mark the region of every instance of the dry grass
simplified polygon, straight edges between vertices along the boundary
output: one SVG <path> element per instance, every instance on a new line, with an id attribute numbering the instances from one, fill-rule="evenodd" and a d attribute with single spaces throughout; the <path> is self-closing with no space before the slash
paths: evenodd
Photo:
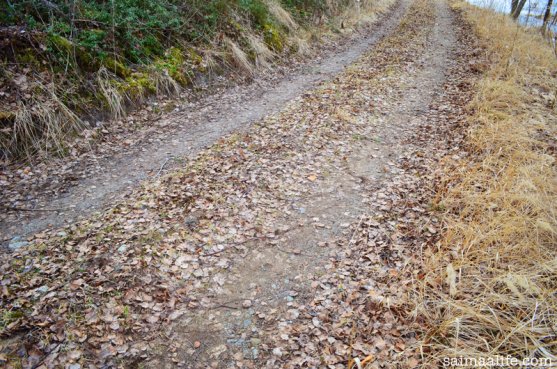
<path id="1" fill-rule="evenodd" d="M 227 38 L 226 41 L 227 46 L 230 53 L 235 67 L 240 71 L 245 74 L 250 75 L 250 76 L 254 74 L 254 66 L 250 63 L 248 58 L 245 52 L 232 40 Z"/>
<path id="2" fill-rule="evenodd" d="M 269 11 L 277 21 L 286 27 L 292 32 L 296 30 L 299 26 L 292 17 L 290 13 L 285 10 L 279 3 L 278 1 L 274 0 L 268 0 L 266 3 Z"/>
<path id="3" fill-rule="evenodd" d="M 124 101 L 124 97 L 120 93 L 114 84 L 114 77 L 103 67 L 98 71 L 97 76 L 97 83 L 99 90 L 104 98 L 107 105 L 113 117 L 117 119 L 125 116 L 126 111 Z"/>
<path id="4" fill-rule="evenodd" d="M 387 12 L 388 8 L 395 2 L 390 0 L 379 0 L 375 1 L 367 0 L 362 0 L 360 1 L 353 1 L 337 20 L 338 24 L 337 26 L 349 32 L 363 24 L 376 22 L 380 13 Z"/>
<path id="5" fill-rule="evenodd" d="M 489 68 L 477 87 L 477 95 L 471 106 L 473 113 L 468 141 L 473 161 L 455 167 L 460 168 L 452 187 L 442 194 L 441 204 L 447 208 L 447 230 L 438 249 L 428 251 L 425 282 L 420 286 L 418 313 L 429 328 L 422 343 L 426 363 L 433 364 L 446 357 L 490 357 L 510 355 L 519 358 L 546 358 L 556 361 L 557 344 L 557 188 L 555 140 L 557 129 L 557 120 L 552 105 L 557 84 L 557 62 L 551 48 L 538 33 L 524 30 L 504 16 L 459 3 L 467 19 L 475 29 L 488 54 Z"/>
<path id="6" fill-rule="evenodd" d="M 251 33 L 246 36 L 246 37 L 251 48 L 254 51 L 256 59 L 255 60 L 256 66 L 262 68 L 266 68 L 270 67 L 269 62 L 276 56 L 259 37 Z"/>
<path id="7" fill-rule="evenodd" d="M 182 90 L 182 88 L 179 83 L 170 76 L 167 70 L 160 71 L 158 70 L 153 70 L 150 74 L 152 80 L 155 86 L 157 96 L 178 96 Z"/>
<path id="8" fill-rule="evenodd" d="M 78 116 L 59 99 L 52 86 L 38 86 L 42 91 L 41 98 L 45 100 L 33 100 L 26 103 L 19 103 L 13 127 L 10 132 L 9 137 L 1 140 L 0 150 L 9 157 L 25 157 L 29 160 L 37 155 L 48 154 L 65 154 L 68 136 L 77 133 L 84 127 L 84 123 L 80 120 Z"/>
<path id="9" fill-rule="evenodd" d="M 297 54 L 303 56 L 308 56 L 311 52 L 311 33 L 307 32 L 303 33 L 299 32 L 289 40 L 290 44 L 294 45 L 294 49 L 295 49 Z"/>

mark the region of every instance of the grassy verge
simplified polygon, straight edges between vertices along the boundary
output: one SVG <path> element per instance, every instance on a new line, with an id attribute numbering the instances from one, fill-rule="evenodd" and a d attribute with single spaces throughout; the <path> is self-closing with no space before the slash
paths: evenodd
<path id="1" fill-rule="evenodd" d="M 557 178 L 555 165 L 557 122 L 555 104 L 557 80 L 557 60 L 551 48 L 538 33 L 521 28 L 505 16 L 459 3 L 455 7 L 459 8 L 475 30 L 487 54 L 487 71 L 478 84 L 476 96 L 471 105 L 470 129 L 467 140 L 468 159 L 453 163 L 447 169 L 448 187 L 441 195 L 441 206 L 446 209 L 446 232 L 439 247 L 428 257 L 424 282 L 420 291 L 419 314 L 429 328 L 425 333 L 422 349 L 428 363 L 442 363 L 445 358 L 466 357 L 479 359 L 489 357 L 542 358 L 556 361 L 557 287 Z"/>
<path id="2" fill-rule="evenodd" d="M 309 43 L 317 39 L 322 32 L 349 28 L 370 14 L 383 10 L 392 2 L 388 0 L 355 2 L 351 0 L 313 1 L 283 0 L 226 0 L 194 1 L 172 0 L 138 1 L 123 0 L 105 1 L 59 1 L 27 0 L 19 2 L 3 2 L 0 6 L 0 34 L 2 41 L 0 52 L 0 156 L 9 160 L 33 157 L 39 154 L 63 154 L 68 150 L 66 142 L 85 128 L 95 128 L 93 123 L 102 111 L 101 119 L 119 118 L 129 109 L 144 102 L 147 97 L 175 95 L 184 87 L 195 88 L 195 82 L 201 75 L 232 74 L 250 78 L 258 68 L 267 68 L 280 56 L 288 58 L 307 52 Z"/>

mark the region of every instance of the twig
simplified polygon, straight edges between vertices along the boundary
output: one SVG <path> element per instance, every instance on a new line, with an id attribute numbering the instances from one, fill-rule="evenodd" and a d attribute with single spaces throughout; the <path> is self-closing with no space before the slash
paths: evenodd
<path id="1" fill-rule="evenodd" d="M 255 238 L 250 238 L 240 242 L 236 242 L 231 244 L 229 244 L 225 247 L 223 249 L 208 253 L 201 254 L 198 256 L 202 257 L 213 256 L 228 250 L 228 249 L 233 248 L 251 241 L 263 239 L 268 238 L 266 237 L 253 237 Z"/>
<path id="2" fill-rule="evenodd" d="M 31 367 L 31 369 L 35 369 L 42 365 L 50 353 L 51 353 L 60 347 L 61 344 L 56 344 L 52 349 L 48 350 L 44 353 L 43 357 L 41 360 Z"/>
<path id="3" fill-rule="evenodd" d="M 227 308 L 232 310 L 236 310 L 240 309 L 240 307 L 232 306 L 224 304 L 220 304 L 222 305 L 213 306 L 215 307 L 210 307 L 209 309 L 213 310 L 221 308 Z"/>
<path id="4" fill-rule="evenodd" d="M 159 170 L 155 176 L 156 177 L 158 177 L 171 157 L 167 157 L 166 159 L 161 166 Z"/>
<path id="5" fill-rule="evenodd" d="M 200 254 L 199 257 L 203 257 L 212 256 L 219 254 L 230 249 L 249 242 L 253 241 L 257 241 L 266 240 L 274 238 L 275 237 L 265 236 L 261 236 L 259 237 L 255 237 L 249 238 L 243 241 L 233 243 L 229 244 L 225 247 L 223 249 L 208 253 Z M 298 228 L 301 226 L 296 226 L 282 231 L 275 231 L 275 236 L 281 235 Z M 287 252 L 287 251 L 280 250 L 280 251 Z"/>
<path id="6" fill-rule="evenodd" d="M 349 246 L 352 245 L 356 235 L 365 217 L 365 215 L 362 215 L 359 220 L 358 224 L 354 230 L 354 231 L 349 242 Z"/>
<path id="7" fill-rule="evenodd" d="M 283 249 L 275 245 L 274 248 L 275 249 L 279 251 L 284 253 L 289 254 L 300 256 L 313 256 L 306 253 L 301 252 L 301 250 L 291 251 Z"/>
<path id="8" fill-rule="evenodd" d="M 238 306 L 232 306 L 228 304 L 244 301 L 241 299 L 234 299 L 232 300 L 231 300 L 224 302 L 221 304 L 210 307 L 208 308 L 212 310 L 220 308 L 227 308 L 236 310 L 241 308 Z"/>
<path id="9" fill-rule="evenodd" d="M 17 207 L 9 206 L 2 206 L 5 210 L 12 211 L 19 211 L 38 212 L 55 212 L 60 211 L 71 210 L 68 208 L 50 208 L 34 209 Z"/>

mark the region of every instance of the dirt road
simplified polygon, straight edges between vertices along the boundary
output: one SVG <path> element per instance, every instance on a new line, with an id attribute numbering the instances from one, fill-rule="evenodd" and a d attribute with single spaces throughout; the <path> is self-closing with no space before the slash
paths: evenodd
<path id="1" fill-rule="evenodd" d="M 98 365 L 159 368 L 347 368 L 352 357 L 372 367 L 414 368 L 418 362 L 412 321 L 404 314 L 403 303 L 411 279 L 419 277 L 416 261 L 424 246 L 434 244 L 440 226 L 431 207 L 439 160 L 457 155 L 462 121 L 470 87 L 471 32 L 444 0 L 419 0 L 401 3 L 405 13 L 367 46 L 375 45 L 329 80 L 295 98 L 285 91 L 278 111 L 218 140 L 156 181 L 147 182 L 109 210 L 76 223 L 55 234 L 38 234 L 30 245 L 2 258 L 0 273 L 14 276 L 5 284 L 11 293 L 2 301 L 7 310 L 26 312 L 10 324 L 5 346 L 38 365 L 73 364 L 76 369 L 94 361 Z M 206 144 L 218 138 L 206 130 Z"/>
<path id="2" fill-rule="evenodd" d="M 176 112 L 164 115 L 150 126 L 145 132 L 141 132 L 142 140 L 133 143 L 131 148 L 122 147 L 120 151 L 110 152 L 106 155 L 99 153 L 95 156 L 86 155 L 75 163 L 71 163 L 71 170 L 50 171 L 46 182 L 38 185 L 38 189 L 21 187 L 19 196 L 18 207 L 35 209 L 31 211 L 12 211 L 4 214 L 0 222 L 0 239 L 7 241 L 15 236 L 22 237 L 49 228 L 59 227 L 112 205 L 123 198 L 143 181 L 182 164 L 219 139 L 231 133 L 248 130 L 251 124 L 279 110 L 286 104 L 323 81 L 329 80 L 394 29 L 402 16 L 407 3 L 401 0 L 372 27 L 364 28 L 315 60 L 308 60 L 292 68 L 283 68 L 280 75 L 264 76 L 247 85 L 229 88 L 190 104 L 186 103 Z M 22 181 L 32 182 L 32 178 L 26 178 Z"/>
<path id="3" fill-rule="evenodd" d="M 415 188 L 418 182 L 411 170 L 405 171 L 402 164 L 423 150 L 432 149 L 433 129 L 427 140 L 416 137 L 429 133 L 423 129 L 443 116 L 435 107 L 447 98 L 445 88 L 449 71 L 457 66 L 455 55 L 457 44 L 455 16 L 443 0 L 430 2 L 425 16 L 422 2 L 405 17 L 406 23 L 334 79 L 289 105 L 277 115 L 266 120 L 261 127 L 280 138 L 267 140 L 289 146 L 287 152 L 269 159 L 279 171 L 266 170 L 277 187 L 284 187 L 281 215 L 267 221 L 278 231 L 275 238 L 250 241 L 242 248 L 217 254 L 231 264 L 221 278 L 213 278 L 200 294 L 206 301 L 205 308 L 189 310 L 168 328 L 158 347 L 159 355 L 148 363 L 150 368 L 172 367 L 177 362 L 188 368 L 230 368 L 237 367 L 260 368 L 323 367 L 324 363 L 343 369 L 346 363 L 333 364 L 350 356 L 380 355 L 374 365 L 404 365 L 408 357 L 384 354 L 383 341 L 391 348 L 408 342 L 385 329 L 351 344 L 339 326 L 347 309 L 342 300 L 334 302 L 330 295 L 343 294 L 336 287 L 351 280 L 348 275 L 359 280 L 361 289 L 388 296 L 390 287 L 383 276 L 396 270 L 401 275 L 412 251 L 383 246 L 375 253 L 355 247 L 356 232 L 363 221 L 377 223 L 376 242 L 381 245 L 381 231 L 392 237 L 397 227 L 388 228 L 393 214 L 391 207 L 397 197 L 418 198 L 424 194 Z M 366 252 L 369 259 L 383 260 L 385 251 L 389 263 L 377 262 L 360 269 L 350 262 L 359 252 Z M 422 227 L 434 229 L 440 225 L 422 213 Z M 393 317 L 390 322 L 375 320 L 379 327 L 391 327 L 398 321 Z M 395 299 L 403 294 L 403 286 L 392 294 Z M 288 183 L 291 177 L 301 182 L 302 186 Z M 409 328 L 401 324 L 399 334 Z M 244 177 L 257 170 L 251 167 Z M 327 279 L 327 274 L 335 274 L 336 278 Z M 343 271 L 338 264 L 349 265 Z"/>

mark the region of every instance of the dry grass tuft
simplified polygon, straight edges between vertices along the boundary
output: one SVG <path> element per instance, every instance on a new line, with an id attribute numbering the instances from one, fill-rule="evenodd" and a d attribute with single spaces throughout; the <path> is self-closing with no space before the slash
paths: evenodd
<path id="1" fill-rule="evenodd" d="M 103 67 L 98 71 L 97 76 L 97 84 L 100 91 L 112 115 L 117 119 L 125 116 L 126 110 L 125 111 L 124 97 L 120 93 L 117 88 L 114 84 L 114 76 Z"/>
<path id="2" fill-rule="evenodd" d="M 448 209 L 446 217 L 447 231 L 438 249 L 428 251 L 425 280 L 421 286 L 417 312 L 429 328 L 423 341 L 424 361 L 432 364 L 446 357 L 460 356 L 478 358 L 510 355 L 517 358 L 543 358 L 557 361 L 557 233 L 557 179 L 555 143 L 557 120 L 551 103 L 557 84 L 557 62 L 549 45 L 536 33 L 520 28 L 507 17 L 459 3 L 467 21 L 473 25 L 488 55 L 489 67 L 478 86 L 476 98 L 471 105 L 473 112 L 468 140 L 473 162 L 463 164 L 452 187 L 443 194 L 441 203 Z"/>
<path id="3" fill-rule="evenodd" d="M 256 66 L 262 68 L 269 68 L 270 64 L 269 62 L 276 56 L 274 52 L 270 50 L 262 40 L 258 37 L 251 33 L 246 36 L 246 37 L 251 48 L 254 52 L 256 57 Z"/>
<path id="4" fill-rule="evenodd" d="M 283 8 L 278 1 L 274 0 L 268 0 L 266 3 L 270 13 L 280 23 L 286 27 L 291 31 L 297 30 L 299 26 L 292 17 L 290 13 Z"/>
<path id="5" fill-rule="evenodd" d="M 167 70 L 159 71 L 160 70 L 151 71 L 150 75 L 153 81 L 157 95 L 170 96 L 178 96 L 182 90 L 182 88 L 179 83 L 170 76 Z"/>
<path id="6" fill-rule="evenodd" d="M 289 37 L 288 42 L 292 47 L 292 48 L 298 55 L 302 56 L 306 56 L 311 54 L 311 44 L 313 36 L 312 32 L 307 30 L 299 29 L 295 34 Z"/>
<path id="7" fill-rule="evenodd" d="M 2 145 L 0 150 L 9 157 L 26 157 L 30 160 L 33 156 L 44 154 L 63 154 L 66 150 L 66 144 L 68 136 L 77 133 L 83 128 L 84 124 L 75 113 L 62 102 L 51 88 L 41 85 L 40 87 L 43 93 L 41 100 L 33 100 L 27 103 L 19 103 L 14 123 L 9 138 L 1 140 Z"/>
<path id="8" fill-rule="evenodd" d="M 230 52 L 235 66 L 241 71 L 250 76 L 254 74 L 254 69 L 252 64 L 250 63 L 246 54 L 235 42 L 227 38 L 226 43 Z"/>
<path id="9" fill-rule="evenodd" d="M 375 1 L 367 0 L 363 0 L 359 1 L 352 1 L 339 19 L 340 23 L 339 26 L 350 31 L 351 30 L 356 28 L 361 24 L 377 22 L 378 15 L 387 11 L 389 7 L 393 5 L 394 1 L 390 0 L 379 0 Z"/>

